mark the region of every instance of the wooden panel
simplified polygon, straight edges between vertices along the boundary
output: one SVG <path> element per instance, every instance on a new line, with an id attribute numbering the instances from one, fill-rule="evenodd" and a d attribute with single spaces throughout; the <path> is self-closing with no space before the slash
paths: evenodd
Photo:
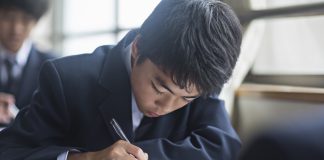
<path id="1" fill-rule="evenodd" d="M 285 121 L 285 119 L 293 115 L 298 114 L 314 113 L 324 109 L 324 88 L 301 87 L 278 85 L 254 84 L 250 84 L 244 83 L 239 87 L 235 93 L 234 107 L 232 111 L 232 119 L 233 125 L 236 130 L 244 142 L 257 131 L 263 128 L 280 123 Z"/>

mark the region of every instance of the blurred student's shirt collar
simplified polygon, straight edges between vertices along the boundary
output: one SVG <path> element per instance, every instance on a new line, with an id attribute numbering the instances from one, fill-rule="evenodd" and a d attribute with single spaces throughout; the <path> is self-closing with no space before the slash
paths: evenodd
<path id="1" fill-rule="evenodd" d="M 25 41 L 20 49 L 19 49 L 17 53 L 12 53 L 4 48 L 0 43 L 0 60 L 3 61 L 5 59 L 13 59 L 15 60 L 17 65 L 22 66 L 23 66 L 27 63 L 28 57 L 32 48 L 32 43 L 29 39 Z"/>

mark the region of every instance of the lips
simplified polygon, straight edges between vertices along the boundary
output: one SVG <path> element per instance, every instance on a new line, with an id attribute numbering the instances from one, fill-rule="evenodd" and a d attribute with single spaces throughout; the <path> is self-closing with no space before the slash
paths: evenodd
<path id="1" fill-rule="evenodd" d="M 148 115 L 151 117 L 159 117 L 160 115 L 154 112 L 148 112 Z"/>

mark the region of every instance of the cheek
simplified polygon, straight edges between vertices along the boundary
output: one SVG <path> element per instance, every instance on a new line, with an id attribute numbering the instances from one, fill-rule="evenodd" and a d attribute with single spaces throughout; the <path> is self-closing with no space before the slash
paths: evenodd
<path id="1" fill-rule="evenodd" d="M 141 90 L 137 90 L 136 93 L 134 91 L 134 97 L 135 95 L 136 102 L 141 112 L 145 112 L 150 111 L 155 108 L 155 106 L 154 101 L 156 97 L 149 92 L 148 90 L 144 89 L 139 89 Z"/>
<path id="2" fill-rule="evenodd" d="M 34 25 L 33 24 L 29 24 L 25 27 L 27 28 L 24 28 L 24 31 L 25 35 L 29 35 L 34 27 Z"/>
<path id="3" fill-rule="evenodd" d="M 142 76 L 132 76 L 131 81 L 132 85 L 133 93 L 136 99 L 137 104 L 141 106 L 141 107 L 145 106 L 143 107 L 151 106 L 153 103 L 155 98 L 155 94 L 153 93 L 148 80 L 145 79 L 147 78 L 138 78 Z"/>
<path id="4" fill-rule="evenodd" d="M 188 103 L 189 102 L 184 102 L 182 99 L 181 102 L 177 103 L 177 107 L 178 105 L 177 109 L 179 109 L 187 105 Z"/>
<path id="5" fill-rule="evenodd" d="M 173 106 L 170 107 L 172 107 L 172 111 L 178 110 L 179 109 L 184 107 L 189 103 L 182 101 L 184 100 L 179 100 L 175 102 Z"/>
<path id="6" fill-rule="evenodd" d="M 0 32 L 1 35 L 9 34 L 7 33 L 10 32 L 10 30 L 14 27 L 11 27 L 5 23 L 1 23 L 0 26 L 0 30 L 3 32 Z"/>
<path id="7" fill-rule="evenodd" d="M 153 106 L 154 104 L 154 97 L 152 95 L 148 94 L 147 94 L 143 93 L 145 94 L 140 94 L 138 100 L 138 105 L 141 105 L 139 106 L 147 108 L 149 107 L 150 108 L 155 106 Z"/>

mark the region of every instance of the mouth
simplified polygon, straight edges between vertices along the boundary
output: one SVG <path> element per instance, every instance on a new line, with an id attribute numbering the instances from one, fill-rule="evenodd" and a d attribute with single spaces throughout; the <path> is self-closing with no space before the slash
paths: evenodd
<path id="1" fill-rule="evenodd" d="M 149 117 L 159 117 L 160 115 L 154 112 L 149 112 L 147 113 Z"/>

